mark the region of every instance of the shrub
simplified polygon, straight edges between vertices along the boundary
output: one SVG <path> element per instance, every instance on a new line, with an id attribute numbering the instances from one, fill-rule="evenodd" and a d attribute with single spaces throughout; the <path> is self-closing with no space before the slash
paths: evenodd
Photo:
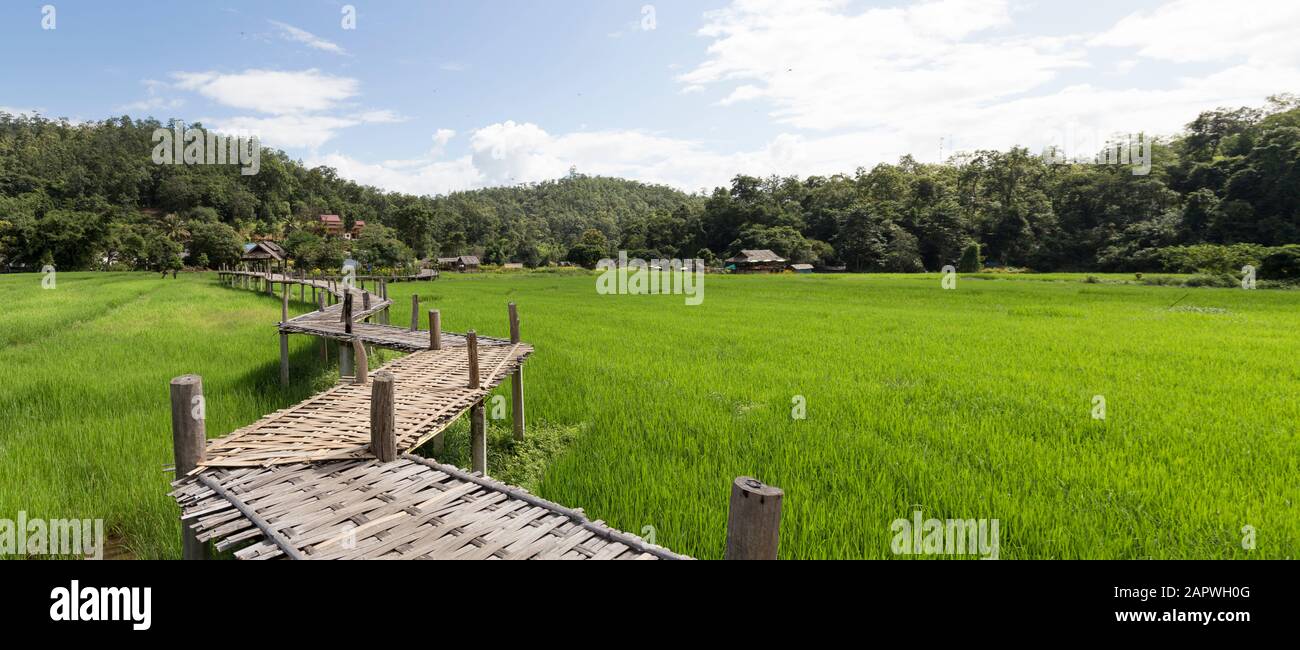
<path id="1" fill-rule="evenodd" d="M 1196 273 L 1223 274 L 1239 272 L 1246 265 L 1259 266 L 1261 260 L 1269 249 L 1259 244 L 1235 244 L 1229 245 L 1200 244 L 1189 246 L 1166 247 L 1160 250 L 1160 258 L 1166 271 L 1177 273 Z"/>
<path id="2" fill-rule="evenodd" d="M 1191 287 L 1205 287 L 1232 288 L 1240 286 L 1240 280 L 1229 274 L 1215 274 L 1204 273 L 1192 275 L 1184 281 L 1184 286 Z"/>
<path id="3" fill-rule="evenodd" d="M 1258 270 L 1258 274 L 1261 279 L 1276 280 L 1293 280 L 1300 279 L 1300 244 L 1292 244 L 1272 249 L 1261 261 Z"/>

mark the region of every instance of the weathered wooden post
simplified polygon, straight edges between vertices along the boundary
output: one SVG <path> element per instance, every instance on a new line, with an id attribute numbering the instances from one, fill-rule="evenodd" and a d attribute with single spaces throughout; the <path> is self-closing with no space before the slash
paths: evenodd
<path id="1" fill-rule="evenodd" d="M 512 373 L 511 380 L 513 428 L 514 438 L 518 440 L 525 440 L 525 421 L 523 377 L 522 364 Z M 508 308 L 511 342 L 515 344 L 520 343 L 520 329 L 516 303 L 510 302 Z"/>
<path id="2" fill-rule="evenodd" d="M 372 452 L 380 462 L 391 462 L 397 459 L 397 451 L 395 421 L 395 397 L 394 393 L 395 383 L 394 377 L 389 371 L 383 371 L 376 374 L 372 383 L 371 408 L 371 439 L 370 446 Z"/>
<path id="3" fill-rule="evenodd" d="M 345 333 L 350 334 L 352 333 L 353 325 L 353 294 L 349 292 L 345 295 L 344 302 L 344 306 L 342 312 L 342 318 L 345 328 Z"/>
<path id="4" fill-rule="evenodd" d="M 726 560 L 772 560 L 777 559 L 783 491 L 779 488 L 766 485 L 754 478 L 742 476 L 733 480 L 729 510 L 727 535 Z"/>
<path id="5" fill-rule="evenodd" d="M 389 300 L 389 295 L 387 287 L 387 281 L 382 278 L 379 282 L 379 286 L 381 298 L 386 301 Z M 379 317 L 380 323 L 386 325 L 390 324 L 389 306 L 385 306 Z"/>
<path id="6" fill-rule="evenodd" d="M 289 382 L 289 356 L 288 333 L 282 329 L 279 333 L 280 349 L 280 378 L 282 386 L 287 386 Z M 285 284 L 285 291 L 282 292 L 282 317 L 281 324 L 288 322 L 288 311 L 289 293 Z"/>
<path id="7" fill-rule="evenodd" d="M 370 307 L 370 293 L 367 291 L 363 291 L 362 295 L 363 311 L 369 311 Z M 372 317 L 371 315 L 367 315 L 364 320 L 369 322 Z"/>
<path id="8" fill-rule="evenodd" d="M 411 312 L 410 331 L 415 332 L 419 330 L 419 321 L 420 299 L 418 294 L 412 294 L 412 307 Z"/>
<path id="9" fill-rule="evenodd" d="M 468 387 L 472 389 L 479 389 L 481 384 L 480 380 L 477 338 L 475 330 L 469 330 L 466 335 L 468 362 L 469 382 Z"/>
<path id="10" fill-rule="evenodd" d="M 319 337 L 321 362 L 328 362 L 328 339 L 324 336 Z M 323 312 L 325 308 L 325 294 L 322 292 L 318 294 L 315 293 L 315 288 L 313 287 L 314 298 L 317 302 L 318 310 Z"/>
<path id="11" fill-rule="evenodd" d="M 206 448 L 205 409 L 201 377 L 197 375 L 184 375 L 171 380 L 170 389 L 175 476 L 178 480 L 188 474 L 204 461 Z M 197 539 L 197 534 L 182 521 L 182 558 L 186 560 L 199 560 L 208 558 L 207 545 Z"/>
<path id="12" fill-rule="evenodd" d="M 435 350 L 442 350 L 441 336 L 440 310 L 429 310 L 430 336 L 430 349 Z"/>
<path id="13" fill-rule="evenodd" d="M 485 409 L 483 399 L 478 399 L 470 410 L 471 438 L 471 450 L 472 470 L 486 475 L 487 469 L 486 451 L 487 453 L 486 434 Z M 475 330 L 470 330 L 466 335 L 469 370 L 469 388 L 476 389 L 481 387 L 479 371 L 477 337 Z"/>
<path id="14" fill-rule="evenodd" d="M 351 341 L 355 365 L 355 370 L 353 383 L 359 385 L 364 385 L 368 379 L 368 356 L 365 346 L 359 336 L 354 336 Z"/>
<path id="15" fill-rule="evenodd" d="M 354 376 L 354 355 L 352 346 L 349 341 L 339 341 L 338 345 L 339 367 L 340 377 L 349 377 Z"/>

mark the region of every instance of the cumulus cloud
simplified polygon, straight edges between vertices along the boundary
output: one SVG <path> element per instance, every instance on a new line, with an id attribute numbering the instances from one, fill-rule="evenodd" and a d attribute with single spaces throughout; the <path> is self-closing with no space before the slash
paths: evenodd
<path id="1" fill-rule="evenodd" d="M 1176 0 L 1150 10 L 1136 12 L 1120 20 L 1110 29 L 1090 40 L 1092 45 L 1136 48 L 1140 56 L 1181 63 L 1220 61 L 1239 58 L 1264 64 L 1285 61 L 1294 63 L 1300 53 L 1300 3 L 1269 0 Z"/>
<path id="2" fill-rule="evenodd" d="M 220 104 L 231 107 L 281 115 L 327 110 L 358 94 L 359 83 L 356 79 L 325 74 L 315 69 L 300 71 L 281 71 L 250 69 L 239 73 L 199 72 L 181 72 L 173 73 L 177 88 L 196 92 Z"/>
<path id="3" fill-rule="evenodd" d="M 701 34 L 711 39 L 706 60 L 678 77 L 688 91 L 708 86 L 731 89 L 719 102 L 724 105 L 761 100 L 771 103 L 776 121 L 803 129 L 859 128 L 938 118 L 946 114 L 1024 93 L 1055 78 L 1060 71 L 1084 65 L 1084 51 L 1072 39 L 992 36 L 985 32 L 1012 23 L 1007 0 L 936 0 L 901 6 L 853 11 L 846 0 L 814 0 L 804 3 L 787 3 L 770 0 L 739 0 L 723 10 L 708 13 Z"/>

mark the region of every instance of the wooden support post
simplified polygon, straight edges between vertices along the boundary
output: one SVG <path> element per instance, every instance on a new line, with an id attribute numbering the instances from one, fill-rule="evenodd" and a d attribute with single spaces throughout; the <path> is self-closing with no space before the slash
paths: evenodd
<path id="1" fill-rule="evenodd" d="M 487 475 L 487 452 L 485 407 L 483 401 L 479 400 L 471 409 L 471 441 L 472 471 Z"/>
<path id="2" fill-rule="evenodd" d="M 202 379 L 197 375 L 185 375 L 171 380 L 170 389 L 175 476 L 178 480 L 188 474 L 204 461 L 206 448 L 205 407 L 203 399 Z M 195 533 L 182 521 L 182 558 L 186 560 L 208 559 L 207 544 L 198 540 Z"/>
<path id="3" fill-rule="evenodd" d="M 351 343 L 347 341 L 341 341 L 338 343 L 339 367 L 340 377 L 350 377 L 354 375 L 354 357 Z"/>
<path id="4" fill-rule="evenodd" d="M 476 332 L 473 330 L 469 330 L 466 335 L 468 362 L 469 382 L 468 386 L 472 389 L 476 389 L 480 388 L 480 379 Z"/>
<path id="5" fill-rule="evenodd" d="M 282 318 L 281 323 L 288 322 L 289 291 L 287 291 L 287 285 L 284 285 L 286 290 L 282 292 Z"/>
<path id="6" fill-rule="evenodd" d="M 783 491 L 778 488 L 766 485 L 754 478 L 741 476 L 733 481 L 730 500 L 727 535 L 726 560 L 772 560 L 777 559 Z"/>
<path id="7" fill-rule="evenodd" d="M 419 330 L 419 321 L 420 299 L 418 294 L 412 294 L 412 303 L 410 327 L 410 331 L 415 332 Z"/>
<path id="8" fill-rule="evenodd" d="M 379 461 L 387 463 L 396 460 L 397 456 L 395 421 L 395 377 L 387 370 L 376 374 L 372 383 L 371 406 L 371 441 L 370 446 L 372 452 Z"/>
<path id="9" fill-rule="evenodd" d="M 289 382 L 289 333 L 281 331 L 279 335 L 280 345 L 280 380 L 281 386 L 288 386 Z"/>
<path id="10" fill-rule="evenodd" d="M 352 337 L 352 347 L 355 365 L 356 365 L 353 383 L 359 385 L 364 385 L 368 379 L 368 360 L 369 356 L 364 345 L 359 336 Z"/>
<path id="11" fill-rule="evenodd" d="M 442 350 L 441 336 L 440 310 L 429 310 L 430 336 L 430 349 L 435 350 Z"/>
<path id="12" fill-rule="evenodd" d="M 389 300 L 389 296 L 387 288 L 387 281 L 381 279 L 379 282 L 380 295 L 383 300 Z M 387 326 L 390 322 L 389 306 L 385 306 L 379 317 L 381 323 Z"/>
<path id="13" fill-rule="evenodd" d="M 345 295 L 344 306 L 342 312 L 342 317 L 345 328 L 345 333 L 351 334 L 353 330 L 353 294 L 349 292 Z"/>
<path id="14" fill-rule="evenodd" d="M 521 441 L 525 439 L 525 421 L 524 390 L 522 364 L 512 373 L 511 379 L 513 429 L 514 438 Z M 512 302 L 508 306 L 511 343 L 520 343 L 520 333 L 519 322 L 516 304 Z"/>
<path id="15" fill-rule="evenodd" d="M 305 297 L 306 285 L 300 281 L 298 285 L 300 289 L 299 302 L 305 302 Z"/>

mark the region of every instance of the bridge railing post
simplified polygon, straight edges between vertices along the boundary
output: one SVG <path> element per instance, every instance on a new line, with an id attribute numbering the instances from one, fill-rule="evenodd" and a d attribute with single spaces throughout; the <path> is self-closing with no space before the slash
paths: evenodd
<path id="1" fill-rule="evenodd" d="M 178 479 L 188 474 L 204 462 L 206 449 L 205 406 L 201 377 L 197 375 L 184 375 L 170 380 L 170 391 L 175 475 Z M 208 559 L 207 544 L 198 540 L 196 533 L 182 521 L 182 558 L 186 560 Z"/>
<path id="2" fill-rule="evenodd" d="M 515 440 L 525 440 L 525 421 L 524 390 L 522 364 L 511 374 L 513 432 Z M 511 301 L 508 306 L 511 343 L 517 344 L 521 342 L 517 305 Z"/>
<path id="3" fill-rule="evenodd" d="M 393 462 L 397 457 L 395 418 L 395 378 L 389 371 L 382 371 L 376 374 L 372 382 L 371 403 L 371 440 L 370 444 L 372 452 L 380 462 Z"/>
<path id="4" fill-rule="evenodd" d="M 359 336 L 353 336 L 351 341 L 355 367 L 353 383 L 359 385 L 363 385 L 367 383 L 368 375 L 368 356 L 364 344 Z"/>
<path id="5" fill-rule="evenodd" d="M 440 310 L 429 310 L 430 336 L 430 349 L 435 350 L 442 350 L 441 333 Z"/>
<path id="6" fill-rule="evenodd" d="M 471 409 L 470 414 L 471 436 L 471 465 L 473 471 L 486 474 L 487 470 L 487 463 L 486 454 L 487 450 L 486 433 L 485 408 L 482 399 L 477 399 Z M 478 353 L 477 336 L 475 330 L 469 330 L 466 335 L 467 350 L 469 367 L 469 388 L 474 389 L 481 388 Z"/>
<path id="7" fill-rule="evenodd" d="M 735 479 L 732 484 L 728 518 L 726 560 L 777 560 L 783 492 L 780 488 L 766 485 L 754 478 L 742 476 Z"/>
<path id="8" fill-rule="evenodd" d="M 412 294 L 411 309 L 410 331 L 415 332 L 419 330 L 419 321 L 420 299 L 418 294 Z"/>

